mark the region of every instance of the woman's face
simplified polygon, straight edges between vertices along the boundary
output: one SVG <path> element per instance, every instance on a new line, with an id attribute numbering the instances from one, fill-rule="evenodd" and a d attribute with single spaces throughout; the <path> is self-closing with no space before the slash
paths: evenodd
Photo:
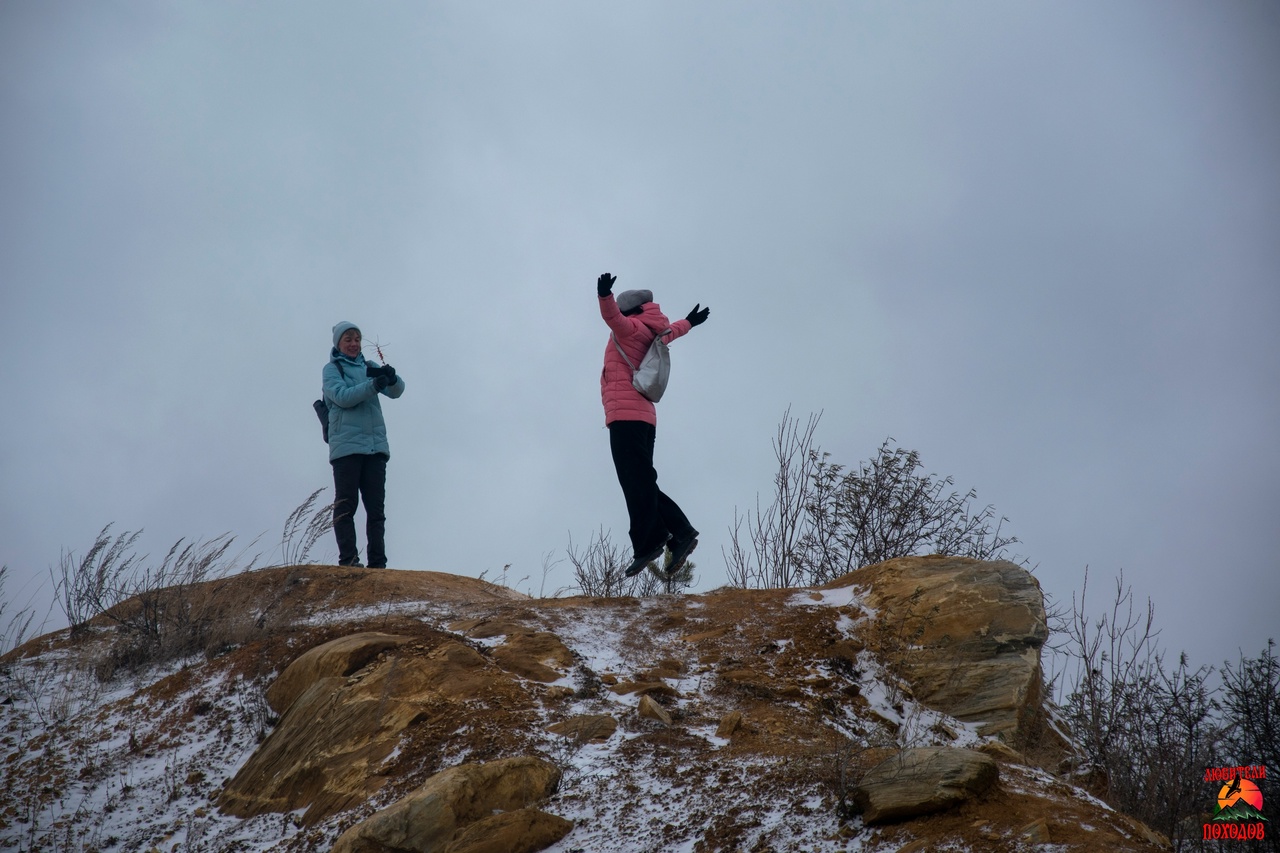
<path id="1" fill-rule="evenodd" d="M 339 343 L 339 350 L 342 354 L 352 358 L 360 354 L 362 342 L 361 333 L 356 329 L 349 329 L 342 334 Z"/>

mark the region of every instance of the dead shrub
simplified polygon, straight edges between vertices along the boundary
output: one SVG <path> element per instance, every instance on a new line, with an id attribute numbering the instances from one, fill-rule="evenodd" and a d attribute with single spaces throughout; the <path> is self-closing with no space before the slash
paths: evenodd
<path id="1" fill-rule="evenodd" d="M 853 470 L 830 461 L 830 455 L 815 446 L 814 437 L 821 414 L 811 415 L 804 425 L 787 410 L 772 443 L 777 464 L 772 501 L 763 508 L 758 496 L 755 510 L 741 517 L 736 511 L 725 560 L 730 583 L 743 588 L 784 588 L 825 583 L 864 566 L 915 554 L 942 554 L 987 560 L 1004 558 L 1007 548 L 1019 541 L 1000 532 L 1007 519 L 996 516 L 993 506 L 977 507 L 975 489 L 961 494 L 952 490 L 954 479 L 923 473 L 919 452 L 895 446 L 892 438 L 884 440 L 875 457 Z"/>

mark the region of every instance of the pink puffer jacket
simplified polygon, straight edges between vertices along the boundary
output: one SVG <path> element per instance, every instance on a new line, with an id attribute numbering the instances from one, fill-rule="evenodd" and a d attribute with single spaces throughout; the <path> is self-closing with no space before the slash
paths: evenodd
<path id="1" fill-rule="evenodd" d="M 601 314 L 633 365 L 638 366 L 657 334 L 669 327 L 673 331 L 664 338 L 668 343 L 689 332 L 692 326 L 686 318 L 671 323 L 655 302 L 646 303 L 638 315 L 624 316 L 618 307 L 613 294 L 599 299 Z M 601 381 L 601 391 L 605 414 L 606 425 L 615 421 L 642 421 L 656 426 L 656 411 L 654 403 L 635 390 L 631 383 L 632 371 L 610 339 L 606 344 Z"/>

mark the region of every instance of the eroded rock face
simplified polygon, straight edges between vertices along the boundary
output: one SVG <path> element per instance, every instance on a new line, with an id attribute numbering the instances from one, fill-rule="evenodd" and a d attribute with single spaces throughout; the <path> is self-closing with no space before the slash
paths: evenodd
<path id="1" fill-rule="evenodd" d="M 865 599 L 877 612 L 879 639 L 890 646 L 888 653 L 897 657 L 918 701 L 966 722 L 980 722 L 979 733 L 1012 740 L 1039 706 L 1041 679 L 1039 652 L 1048 635 L 1042 592 L 1035 578 L 1018 565 L 1005 561 L 981 561 L 957 557 L 930 556 L 895 559 L 859 570 L 832 584 L 847 583 L 850 577 L 863 589 Z"/>
<path id="2" fill-rule="evenodd" d="M 409 641 L 408 638 L 376 632 L 363 632 L 345 636 L 309 649 L 286 668 L 267 690 L 266 695 L 269 706 L 278 714 L 283 714 L 304 691 L 318 680 L 330 677 L 345 677 L 363 668 L 385 651 Z"/>
<path id="3" fill-rule="evenodd" d="M 505 641 L 493 650 L 493 657 L 503 669 L 534 681 L 549 683 L 559 680 L 573 664 L 573 655 L 559 638 L 548 632 L 514 631 L 506 634 Z"/>
<path id="4" fill-rule="evenodd" d="M 533 630 L 516 618 L 486 618 L 455 621 L 449 628 L 473 639 L 490 639 L 503 636 L 503 642 L 493 649 L 493 657 L 505 670 L 534 681 L 549 683 L 559 680 L 574 664 L 573 654 L 554 633 Z"/>
<path id="5" fill-rule="evenodd" d="M 578 715 L 562 722 L 549 726 L 547 730 L 579 742 L 604 742 L 609 740 L 618 728 L 617 720 L 612 716 L 604 714 L 595 715 Z"/>
<path id="6" fill-rule="evenodd" d="M 339 828 L 355 827 L 344 842 L 348 851 L 432 849 L 448 853 L 524 853 L 553 842 L 569 825 L 539 809 L 591 815 L 558 844 L 567 850 L 650 849 L 760 850 L 829 848 L 830 820 L 812 805 L 848 796 L 847 777 L 828 773 L 830 762 L 884 755 L 887 743 L 897 748 L 969 746 L 998 763 L 1005 790 L 981 794 L 991 766 L 963 751 L 914 752 L 866 779 L 865 805 L 874 819 L 885 819 L 917 788 L 912 809 L 941 807 L 969 796 L 961 812 L 909 821 L 870 834 L 850 822 L 846 846 L 909 850 L 1004 849 L 1046 837 L 1061 850 L 1157 850 L 1157 837 L 1075 788 L 1075 777 L 1050 778 L 1057 761 L 1035 743 L 975 736 L 950 717 L 917 727 L 916 699 L 956 708 L 973 726 L 1007 730 L 1034 701 L 1034 669 L 1026 664 L 1044 638 L 1036 585 L 1015 567 L 927 557 L 875 567 L 819 590 L 725 588 L 699 595 L 628 599 L 559 598 L 531 601 L 471 578 L 424 572 L 313 567 L 250 573 L 209 588 L 247 614 L 274 608 L 269 628 L 225 654 L 167 675 L 74 727 L 49 729 L 42 750 L 118 753 L 120 728 L 97 723 L 120 713 L 139 728 L 131 769 L 154 764 L 155 749 L 190 740 L 220 773 L 187 777 L 181 802 L 204 805 L 227 775 L 220 806 L 235 815 L 284 814 L 260 825 L 287 827 L 301 813 L 302 832 L 276 840 L 273 850 L 328 850 Z M 439 773 L 462 761 L 494 764 L 514 756 L 552 756 L 566 764 L 581 751 L 593 769 L 567 775 L 551 806 L 502 793 L 470 769 Z M 0 816 L 20 814 L 33 790 L 70 791 L 77 777 L 9 748 L 5 758 L 10 786 L 0 786 Z M 274 696 L 284 716 L 238 773 L 231 765 L 261 729 L 247 678 L 284 671 Z M 210 849 L 243 845 L 237 820 L 217 818 Z M 81 654 L 102 654 L 115 632 L 65 640 Z M 783 845 L 758 818 L 768 811 L 798 835 Z M 438 817 L 427 848 L 419 824 L 399 820 L 406 813 Z M 670 726 L 639 717 L 644 701 L 670 714 Z M 133 840 L 160 837 L 164 824 L 139 823 Z M 1007 682 L 1000 691 L 983 692 L 997 670 Z M 526 797 L 536 797 L 551 786 L 531 783 Z M 902 769 L 919 765 L 918 778 L 902 779 Z M 988 674 L 969 682 L 968 665 Z"/>
<path id="7" fill-rule="evenodd" d="M 446 847 L 444 853 L 536 853 L 549 847 L 564 838 L 573 828 L 573 823 L 560 817 L 532 808 L 527 808 L 497 814 L 469 825 L 456 834 L 453 841 Z"/>
<path id="8" fill-rule="evenodd" d="M 399 643 L 397 654 L 386 656 L 350 677 L 327 676 L 314 680 L 291 705 L 266 740 L 225 787 L 218 802 L 222 810 L 241 817 L 306 809 L 302 822 L 311 823 L 366 800 L 388 781 L 383 764 L 401 744 L 401 735 L 409 729 L 431 732 L 441 740 L 466 727 L 467 703 L 478 701 L 517 707 L 529 704 L 528 696 L 510 676 L 476 650 L 454 640 L 442 640 L 432 648 Z"/>
<path id="9" fill-rule="evenodd" d="M 794 735 L 795 703 L 829 690 L 834 702 L 860 702 L 845 670 L 857 667 L 864 650 L 878 654 L 887 669 L 908 681 L 914 699 L 975 724 L 983 734 L 1016 734 L 1020 721 L 1039 704 L 1039 649 L 1047 634 L 1042 600 L 1036 580 L 1014 564 L 930 556 L 897 560 L 863 569 L 828 586 L 861 589 L 848 605 L 831 605 L 819 591 L 722 592 L 697 609 L 693 627 L 682 613 L 666 614 L 656 626 L 684 632 L 681 658 L 661 659 L 621 674 L 601 673 L 599 706 L 609 706 L 605 693 L 634 703 L 636 715 L 672 727 L 666 705 L 690 704 L 675 685 L 697 668 L 721 695 L 743 704 L 719 718 L 717 732 L 740 749 L 765 749 Z M 239 816 L 306 809 L 302 822 L 310 824 L 369 800 L 397 776 L 389 764 L 406 742 L 426 731 L 440 744 L 484 759 L 524 753 L 514 741 L 482 728 L 477 709 L 508 711 L 508 727 L 537 705 L 552 711 L 575 691 L 559 682 L 577 666 L 573 650 L 529 610 L 482 617 L 449 625 L 465 635 L 434 633 L 429 639 L 363 632 L 323 644 L 297 658 L 271 687 L 272 703 L 286 709 L 279 726 L 224 790 L 220 807 Z M 343 835 L 336 849 L 348 853 L 427 850 L 457 853 L 540 850 L 564 836 L 571 824 L 531 806 L 556 788 L 558 770 L 529 757 L 452 767 Z M 933 747 L 905 750 L 870 772 L 855 795 L 868 823 L 901 820 L 951 807 L 992 786 L 999 775 L 992 755 L 974 750 Z M 579 741 L 608 742 L 618 723 L 608 714 L 578 714 L 551 724 L 546 730 Z M 1009 761 L 1017 753 L 990 740 L 983 748 Z M 860 621 L 858 597 L 876 611 L 871 620 Z M 744 607 L 755 620 L 728 617 Z M 753 726 L 743 727 L 745 711 L 752 713 Z M 856 637 L 840 625 L 860 625 Z"/>
<path id="10" fill-rule="evenodd" d="M 871 769 L 855 790 L 854 799 L 868 825 L 904 820 L 949 809 L 991 788 L 999 778 L 998 766 L 992 758 L 974 750 L 939 747 L 928 747 L 904 750 Z"/>
<path id="11" fill-rule="evenodd" d="M 422 853 L 479 853 L 483 851 L 510 851 L 514 853 L 533 853 L 553 844 L 569 832 L 572 823 L 529 807 L 554 793 L 562 776 L 560 770 L 548 762 L 532 757 L 516 757 L 481 764 L 469 763 L 438 773 L 412 793 L 345 832 L 336 842 L 332 853 L 385 853 L 389 850 Z"/>

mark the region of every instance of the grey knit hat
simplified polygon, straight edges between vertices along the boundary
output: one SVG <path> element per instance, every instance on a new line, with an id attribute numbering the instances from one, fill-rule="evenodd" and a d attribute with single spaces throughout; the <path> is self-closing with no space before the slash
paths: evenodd
<path id="1" fill-rule="evenodd" d="M 616 301 L 619 308 L 624 314 L 645 304 L 653 301 L 653 295 L 651 290 L 628 290 L 620 294 L 616 297 Z"/>
<path id="2" fill-rule="evenodd" d="M 354 329 L 359 332 L 359 329 L 356 325 L 347 321 L 343 321 L 336 324 L 333 328 L 333 346 L 336 347 L 338 346 L 342 336 L 346 331 Z"/>

